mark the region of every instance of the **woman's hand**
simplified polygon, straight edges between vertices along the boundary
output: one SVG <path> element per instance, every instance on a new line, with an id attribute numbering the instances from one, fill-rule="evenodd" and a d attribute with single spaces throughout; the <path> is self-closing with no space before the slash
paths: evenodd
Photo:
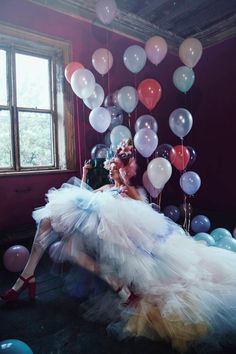
<path id="1" fill-rule="evenodd" d="M 128 193 L 128 187 L 124 185 L 125 186 L 120 187 L 120 195 L 123 197 L 128 197 L 129 196 Z"/>
<path id="2" fill-rule="evenodd" d="M 83 175 L 87 175 L 87 174 L 90 168 L 91 170 L 92 168 L 92 164 L 89 163 L 89 161 L 85 160 L 83 168 Z"/>

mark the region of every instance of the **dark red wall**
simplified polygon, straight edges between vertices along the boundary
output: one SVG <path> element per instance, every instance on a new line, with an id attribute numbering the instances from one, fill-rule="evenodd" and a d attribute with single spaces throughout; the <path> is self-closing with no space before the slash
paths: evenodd
<path id="1" fill-rule="evenodd" d="M 25 0 L 1 0 L 0 21 L 13 24 L 30 30 L 70 41 L 73 49 L 73 60 L 79 61 L 96 74 L 91 64 L 91 57 L 94 51 L 101 47 L 109 47 L 115 60 L 109 75 L 103 77 L 96 75 L 96 81 L 103 86 L 106 94 L 128 84 L 136 86 L 143 79 L 148 77 L 157 79 L 161 83 L 163 90 L 163 96 L 153 114 L 157 119 L 159 126 L 159 143 L 179 144 L 179 139 L 172 134 L 168 125 L 169 114 L 176 108 L 185 107 L 190 110 L 193 115 L 194 123 L 192 130 L 185 140 L 186 145 L 192 145 L 198 153 L 198 159 L 192 169 L 199 173 L 203 185 L 192 202 L 196 210 L 209 212 L 213 211 L 221 216 L 221 222 L 223 215 L 232 215 L 236 208 L 236 198 L 234 184 L 234 137 L 236 132 L 235 113 L 233 105 L 235 94 L 236 71 L 235 67 L 236 53 L 236 39 L 229 40 L 212 48 L 204 50 L 203 56 L 195 69 L 196 80 L 193 87 L 186 96 L 178 91 L 172 84 L 172 76 L 175 69 L 182 64 L 176 56 L 169 54 L 157 68 L 148 62 L 144 70 L 135 76 L 124 67 L 122 59 L 124 50 L 135 42 L 131 39 L 105 30 L 85 21 L 78 20 L 31 3 Z M 13 228 L 17 225 L 32 223 L 31 215 L 32 209 L 44 203 L 44 194 L 52 186 L 57 187 L 70 177 L 72 173 L 12 177 L 0 177 L 0 193 L 1 197 L 0 216 L 0 229 Z M 88 121 L 89 110 L 83 106 L 81 101 L 75 98 L 75 118 L 77 126 L 78 170 L 75 174 L 80 175 L 80 162 L 89 157 L 91 147 L 98 143 L 102 143 L 104 136 L 96 132 L 89 126 Z M 164 204 L 172 203 L 179 205 L 182 201 L 182 196 L 178 184 L 179 173 L 174 172 L 172 179 L 168 184 L 163 194 Z M 140 102 L 132 117 L 132 124 L 140 114 L 147 112 Z"/>

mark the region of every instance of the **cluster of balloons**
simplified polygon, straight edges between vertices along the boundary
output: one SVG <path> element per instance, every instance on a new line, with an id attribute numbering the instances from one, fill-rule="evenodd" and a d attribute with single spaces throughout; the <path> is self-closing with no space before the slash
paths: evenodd
<path id="1" fill-rule="evenodd" d="M 194 38 L 186 38 L 181 44 L 179 48 L 179 57 L 184 65 L 176 69 L 173 75 L 173 82 L 176 88 L 180 91 L 184 93 L 188 92 L 192 86 L 195 80 L 195 75 L 193 69 L 201 58 L 203 49 L 201 43 L 198 39 Z"/>
<path id="2" fill-rule="evenodd" d="M 223 248 L 231 251 L 236 252 L 236 241 L 232 236 L 232 235 L 227 229 L 223 228 L 215 228 L 210 234 L 206 232 L 200 232 L 196 234 L 193 238 L 197 241 L 199 241 L 209 246 L 213 246 Z"/>
<path id="3" fill-rule="evenodd" d="M 3 256 L 3 262 L 4 266 L 8 271 L 13 272 L 19 272 L 23 270 L 29 258 L 29 252 L 27 248 L 21 245 L 16 245 L 9 247 L 5 252 Z"/>

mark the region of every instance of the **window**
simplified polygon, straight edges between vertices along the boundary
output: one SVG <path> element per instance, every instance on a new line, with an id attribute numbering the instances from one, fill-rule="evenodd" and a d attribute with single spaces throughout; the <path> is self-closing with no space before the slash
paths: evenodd
<path id="1" fill-rule="evenodd" d="M 69 58 L 71 48 L 68 43 L 34 34 L 0 24 L 0 115 L 0 173 L 29 173 L 42 171 L 76 169 L 74 123 L 73 118 L 71 93 L 65 91 L 64 80 L 64 67 Z"/>

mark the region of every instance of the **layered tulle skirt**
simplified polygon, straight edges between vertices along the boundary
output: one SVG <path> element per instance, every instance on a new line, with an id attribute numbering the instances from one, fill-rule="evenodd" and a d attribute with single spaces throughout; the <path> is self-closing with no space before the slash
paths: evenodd
<path id="1" fill-rule="evenodd" d="M 119 336 L 134 335 L 144 336 L 154 339 L 165 339 L 182 353 L 192 345 L 203 345 L 216 348 L 226 341 L 232 342 L 236 329 L 236 254 L 223 249 L 206 246 L 198 243 L 185 233 L 182 228 L 161 214 L 152 209 L 150 205 L 141 201 L 121 197 L 117 190 L 109 190 L 95 193 L 89 189 L 81 188 L 79 180 L 73 180 L 73 184 L 69 183 L 63 185 L 59 190 L 53 189 L 48 192 L 48 202 L 45 206 L 34 211 L 33 216 L 38 223 L 47 218 L 51 221 L 52 229 L 42 236 L 39 242 L 45 248 L 58 238 L 62 241 L 53 258 L 73 260 L 81 251 L 93 258 L 99 266 L 102 278 L 113 277 L 139 295 L 139 300 L 131 307 L 123 306 L 121 301 L 114 295 L 107 299 L 99 299 L 90 311 L 90 318 L 107 318 L 112 323 L 120 323 Z"/>

